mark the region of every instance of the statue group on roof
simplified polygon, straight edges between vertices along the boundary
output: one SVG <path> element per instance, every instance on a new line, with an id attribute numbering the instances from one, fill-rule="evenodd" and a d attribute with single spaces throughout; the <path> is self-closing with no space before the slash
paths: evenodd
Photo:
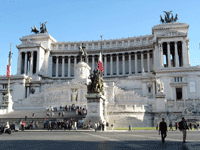
<path id="1" fill-rule="evenodd" d="M 46 27 L 46 24 L 47 22 L 43 23 L 40 23 L 40 33 L 47 33 L 48 31 Z M 35 32 L 33 33 L 37 34 L 39 33 L 39 31 L 36 27 L 35 25 L 33 29 L 33 27 L 30 28 L 32 29 L 31 32 Z"/>
<path id="2" fill-rule="evenodd" d="M 164 20 L 160 14 L 160 21 L 163 23 L 167 23 L 176 22 L 178 20 L 178 16 L 176 13 L 175 17 L 173 16 L 172 11 L 173 10 L 166 12 L 168 11 L 162 11 L 165 13 L 165 17 Z"/>

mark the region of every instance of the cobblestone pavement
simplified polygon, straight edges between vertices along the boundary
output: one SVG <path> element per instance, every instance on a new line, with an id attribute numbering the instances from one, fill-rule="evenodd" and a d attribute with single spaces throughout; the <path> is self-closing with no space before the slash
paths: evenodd
<path id="1" fill-rule="evenodd" d="M 131 149 L 154 150 L 163 150 L 161 149 L 170 150 L 187 150 L 200 149 L 200 141 L 199 137 L 200 131 L 189 131 L 187 134 L 187 143 L 183 144 L 182 141 L 182 133 L 179 131 L 169 131 L 166 139 L 166 143 L 164 145 L 161 143 L 161 139 L 157 131 L 146 131 L 142 131 L 122 132 L 93 132 L 95 131 L 88 132 L 77 132 L 79 131 L 72 132 L 67 131 L 63 132 L 59 131 L 35 132 L 12 132 L 12 135 L 4 134 L 0 135 L 0 149 L 5 150 L 19 150 L 17 149 L 24 150 L 32 150 L 49 149 L 47 150 L 56 149 L 60 150 L 65 149 L 71 149 L 78 150 L 82 149 L 86 150 L 127 150 Z"/>

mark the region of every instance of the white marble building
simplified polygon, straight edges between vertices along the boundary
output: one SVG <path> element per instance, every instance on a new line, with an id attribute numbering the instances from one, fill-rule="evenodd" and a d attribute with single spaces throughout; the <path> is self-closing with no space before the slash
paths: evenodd
<path id="1" fill-rule="evenodd" d="M 168 122 L 173 122 L 179 120 L 181 116 L 185 116 L 189 119 L 200 119 L 199 115 L 200 109 L 200 66 L 190 66 L 189 57 L 189 44 L 188 31 L 189 25 L 185 23 L 175 23 L 166 23 L 155 25 L 152 29 L 152 34 L 143 36 L 118 39 L 103 40 L 102 43 L 103 48 L 104 76 L 105 95 L 108 103 L 107 110 L 107 120 L 111 123 L 115 122 L 116 126 L 126 126 L 130 124 L 134 126 L 155 126 L 158 121 L 164 116 Z M 20 38 L 22 43 L 17 46 L 18 50 L 18 69 L 16 75 L 11 76 L 11 94 L 13 98 L 14 105 L 14 109 L 24 109 L 44 107 L 55 105 L 56 106 L 73 104 L 78 105 L 83 107 L 87 107 L 87 99 L 84 97 L 87 91 L 86 84 L 88 79 L 80 80 L 76 78 L 76 66 L 81 59 L 77 57 L 80 44 L 84 43 L 88 52 L 87 63 L 91 67 L 91 72 L 97 68 L 97 63 L 100 49 L 101 41 L 58 42 L 49 34 L 44 33 L 42 34 L 33 34 Z M 7 84 L 6 76 L 0 76 L 0 103 L 4 102 L 2 96 L 6 94 Z"/>

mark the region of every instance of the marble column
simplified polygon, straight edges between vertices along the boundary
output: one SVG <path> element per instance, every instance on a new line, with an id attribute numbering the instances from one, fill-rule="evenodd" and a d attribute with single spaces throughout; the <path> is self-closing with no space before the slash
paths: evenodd
<path id="1" fill-rule="evenodd" d="M 175 67 L 179 67 L 178 53 L 177 44 L 177 42 L 173 42 L 175 43 Z"/>
<path id="2" fill-rule="evenodd" d="M 133 54 L 135 55 L 135 74 L 137 74 L 138 73 L 137 68 L 137 53 Z"/>
<path id="3" fill-rule="evenodd" d="M 17 73 L 18 75 L 21 74 L 21 70 L 22 66 L 21 61 L 22 63 L 22 54 L 19 50 L 18 55 L 18 62 Z"/>
<path id="4" fill-rule="evenodd" d="M 56 77 L 58 77 L 58 72 L 59 62 L 59 58 L 58 60 L 59 56 L 56 56 Z"/>
<path id="5" fill-rule="evenodd" d="M 123 70 L 123 75 L 125 75 L 125 53 L 122 53 L 123 57 L 122 55 L 123 63 L 123 68 L 122 66 Z"/>
<path id="6" fill-rule="evenodd" d="M 40 48 L 37 52 L 37 63 L 36 67 L 37 65 L 36 70 L 36 74 L 39 73 L 40 69 Z"/>
<path id="7" fill-rule="evenodd" d="M 170 52 L 170 42 L 167 42 L 167 53 L 168 63 L 168 67 L 171 67 L 171 63 Z"/>
<path id="8" fill-rule="evenodd" d="M 110 74 L 112 77 L 113 73 L 113 57 L 111 53 L 110 55 Z"/>
<path id="9" fill-rule="evenodd" d="M 107 76 L 107 55 L 104 55 L 104 66 L 105 64 L 104 69 L 104 76 Z"/>
<path id="10" fill-rule="evenodd" d="M 155 81 L 153 81 L 153 99 L 155 99 Z"/>
<path id="11" fill-rule="evenodd" d="M 148 51 L 147 54 L 147 61 L 148 73 L 150 72 L 150 51 Z"/>
<path id="12" fill-rule="evenodd" d="M 32 76 L 33 72 L 33 51 L 31 51 L 30 64 L 30 76 Z"/>
<path id="13" fill-rule="evenodd" d="M 161 43 L 159 43 L 160 57 L 160 67 L 161 67 L 165 66 L 163 64 L 163 44 Z"/>
<path id="14" fill-rule="evenodd" d="M 77 60 L 77 56 L 74 56 L 74 77 L 76 74 L 76 68 Z M 86 58 L 86 60 L 87 60 L 87 59 Z"/>
<path id="15" fill-rule="evenodd" d="M 27 73 L 27 52 L 25 52 L 25 63 L 24 68 L 25 66 L 24 70 L 25 76 Z"/>
<path id="16" fill-rule="evenodd" d="M 132 74 L 131 71 L 131 53 L 129 51 L 129 75 Z"/>
<path id="17" fill-rule="evenodd" d="M 27 98 L 30 94 L 30 87 L 28 85 L 27 90 Z"/>
<path id="18" fill-rule="evenodd" d="M 176 102 L 176 87 L 173 87 L 173 91 L 175 91 L 173 93 L 174 97 L 173 95 L 174 99 L 174 108 L 176 109 L 177 108 L 176 105 L 177 107 Z"/>
<path id="19" fill-rule="evenodd" d="M 141 52 L 141 72 L 144 73 L 144 69 L 143 56 L 143 52 Z"/>
<path id="20" fill-rule="evenodd" d="M 87 54 L 87 58 L 86 61 L 88 65 L 89 63 L 89 56 Z"/>
<path id="21" fill-rule="evenodd" d="M 64 70 L 65 66 L 65 56 L 62 56 L 62 76 L 63 78 L 65 74 Z"/>
<path id="22" fill-rule="evenodd" d="M 119 75 L 119 54 L 116 54 L 117 58 L 117 66 L 116 69 L 117 67 L 116 73 L 117 71 L 117 75 Z"/>
<path id="23" fill-rule="evenodd" d="M 70 71 L 71 69 L 71 58 L 70 57 L 72 56 L 68 56 L 68 77 L 71 77 Z"/>
<path id="24" fill-rule="evenodd" d="M 92 55 L 92 73 L 94 71 L 95 59 L 94 55 Z"/>

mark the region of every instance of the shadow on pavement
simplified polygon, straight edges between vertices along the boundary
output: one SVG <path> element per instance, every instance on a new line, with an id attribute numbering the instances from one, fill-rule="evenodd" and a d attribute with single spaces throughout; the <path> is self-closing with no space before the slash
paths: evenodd
<path id="1" fill-rule="evenodd" d="M 55 140 L 5 140 L 1 139 L 0 142 L 0 150 L 54 150 L 52 149 L 61 150 L 89 150 L 132 150 L 136 149 L 143 150 L 163 150 L 161 149 L 168 150 L 188 150 L 183 143 L 179 142 L 167 142 L 163 145 L 160 141 L 118 141 L 120 142 L 113 141 L 95 142 L 81 141 Z"/>

